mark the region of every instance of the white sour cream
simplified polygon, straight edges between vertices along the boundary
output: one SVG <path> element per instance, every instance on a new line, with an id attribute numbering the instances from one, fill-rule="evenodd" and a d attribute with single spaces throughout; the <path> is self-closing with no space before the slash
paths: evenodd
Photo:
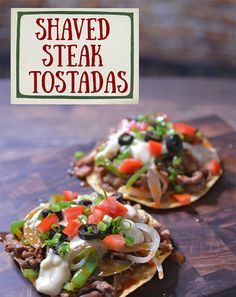
<path id="1" fill-rule="evenodd" d="M 150 163 L 153 159 L 153 158 L 150 153 L 148 147 L 148 143 L 143 141 L 137 140 L 131 146 L 131 151 L 134 158 L 140 160 L 144 164 Z"/>
<path id="2" fill-rule="evenodd" d="M 124 132 L 122 131 L 117 131 L 119 132 L 110 135 L 105 145 L 104 149 L 97 154 L 96 158 L 103 157 L 110 159 L 114 157 L 117 153 L 119 150 L 119 146 L 120 148 L 118 141 L 119 136 Z"/>
<path id="3" fill-rule="evenodd" d="M 52 250 L 49 250 L 49 252 L 46 258 L 41 262 L 40 267 L 39 276 L 36 281 L 36 288 L 39 292 L 52 296 L 58 295 L 61 291 L 63 286 L 66 281 L 70 280 L 71 276 L 71 272 L 70 271 L 68 262 L 69 260 L 69 255 L 67 255 L 63 258 L 62 258 L 58 255 L 54 254 Z"/>

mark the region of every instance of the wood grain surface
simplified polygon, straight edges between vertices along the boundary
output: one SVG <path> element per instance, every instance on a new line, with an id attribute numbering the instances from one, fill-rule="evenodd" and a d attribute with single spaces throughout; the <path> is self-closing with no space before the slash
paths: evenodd
<path id="1" fill-rule="evenodd" d="M 145 295 L 152 297 L 204 297 L 236 297 L 236 291 L 236 171 L 236 131 L 217 116 L 198 118 L 190 122 L 203 130 L 218 150 L 224 166 L 224 174 L 215 186 L 207 195 L 190 206 L 168 211 L 149 210 L 149 212 L 170 229 L 174 242 L 178 249 L 186 255 L 186 263 L 179 265 L 169 260 L 164 263 L 165 278 L 161 281 L 156 277 L 150 282 L 132 294 L 133 297 Z M 90 190 L 86 188 L 82 188 L 76 179 L 68 176 L 67 171 L 69 164 L 73 159 L 73 153 L 79 146 L 72 145 L 62 149 L 54 149 L 53 152 L 33 154 L 20 158 L 8 159 L 0 161 L 1 175 L 0 186 L 1 198 L 0 213 L 1 211 L 0 221 L 1 231 L 8 231 L 10 222 L 21 218 L 39 203 L 48 199 L 51 194 L 68 189 L 85 192 Z M 1 245 L 0 256 L 0 297 L 35 297 L 39 295 L 29 283 L 23 277 Z M 82 150 L 89 150 L 93 144 L 79 145 Z"/>
<path id="2" fill-rule="evenodd" d="M 105 136 L 108 132 L 111 126 L 115 126 L 121 118 L 141 113 L 146 113 L 154 111 L 165 112 L 175 121 L 188 121 L 199 116 L 204 117 L 216 114 L 236 129 L 236 118 L 235 114 L 236 96 L 236 84 L 234 79 L 180 78 L 176 77 L 170 78 L 153 77 L 147 78 L 140 77 L 140 104 L 136 105 L 117 105 L 113 106 L 105 105 L 62 106 L 58 105 L 52 106 L 47 105 L 31 106 L 30 105 L 18 106 L 10 105 L 10 84 L 9 80 L 0 80 L 0 160 L 6 160 L 15 159 L 44 152 L 47 154 L 54 151 L 55 149 L 77 144 L 79 139 L 79 144 L 88 144 Z"/>

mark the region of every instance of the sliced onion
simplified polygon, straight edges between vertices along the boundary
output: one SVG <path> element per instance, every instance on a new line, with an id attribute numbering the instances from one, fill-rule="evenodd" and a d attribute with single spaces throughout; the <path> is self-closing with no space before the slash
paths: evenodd
<path id="1" fill-rule="evenodd" d="M 72 263 L 71 261 L 70 268 L 72 271 L 77 271 L 80 267 L 84 265 L 89 255 L 87 255 L 81 259 L 78 263 L 74 264 L 73 265 L 73 261 Z"/>
<path id="2" fill-rule="evenodd" d="M 152 196 L 153 200 L 158 204 L 160 203 L 161 197 L 162 195 L 161 182 L 158 174 L 156 168 L 155 169 L 152 165 L 148 171 L 147 176 L 147 180 L 148 186 Z"/>
<path id="3" fill-rule="evenodd" d="M 164 274 L 162 265 L 160 261 L 161 260 L 159 260 L 155 257 L 152 259 L 156 266 L 158 273 L 158 275 L 159 279 L 163 279 L 164 278 Z"/>
<path id="4" fill-rule="evenodd" d="M 168 185 L 168 181 L 167 177 L 163 175 L 160 171 L 156 170 L 157 172 L 157 174 L 161 182 L 162 188 L 162 194 L 163 194 L 167 191 Z"/>
<path id="5" fill-rule="evenodd" d="M 136 256 L 128 254 L 127 257 L 130 260 L 136 263 L 146 263 L 152 259 L 155 255 L 155 254 L 158 249 L 160 242 L 160 236 L 159 234 L 153 227 L 146 224 L 140 223 L 135 223 L 136 227 L 149 234 L 151 238 L 152 243 L 149 254 L 147 256 L 143 257 Z"/>

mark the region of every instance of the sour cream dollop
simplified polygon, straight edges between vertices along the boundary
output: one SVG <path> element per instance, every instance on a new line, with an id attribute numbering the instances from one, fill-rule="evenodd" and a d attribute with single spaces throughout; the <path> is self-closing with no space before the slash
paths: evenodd
<path id="1" fill-rule="evenodd" d="M 58 295 L 61 291 L 63 286 L 66 281 L 70 280 L 71 276 L 71 272 L 70 271 L 68 261 L 69 263 L 69 255 L 66 255 L 63 259 L 58 255 L 54 254 L 52 250 L 49 250 L 49 252 L 46 258 L 41 262 L 40 267 L 39 276 L 36 281 L 36 289 L 40 292 L 51 296 Z"/>
<path id="2" fill-rule="evenodd" d="M 139 160 L 144 164 L 151 162 L 153 158 L 152 157 L 148 148 L 148 143 L 143 141 L 137 140 L 131 146 L 131 151 L 134 158 Z"/>

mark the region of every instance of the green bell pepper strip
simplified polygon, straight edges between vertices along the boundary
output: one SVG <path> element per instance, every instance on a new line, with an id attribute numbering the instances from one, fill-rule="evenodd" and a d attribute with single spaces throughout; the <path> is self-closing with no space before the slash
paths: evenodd
<path id="1" fill-rule="evenodd" d="M 23 237 L 23 234 L 21 229 L 23 228 L 26 221 L 27 220 L 23 220 L 21 221 L 16 221 L 11 223 L 10 226 L 10 232 L 19 238 L 19 239 Z"/>
<path id="2" fill-rule="evenodd" d="M 81 288 L 85 284 L 87 280 L 94 271 L 97 265 L 98 261 L 98 257 L 93 253 L 87 259 L 84 265 L 79 268 L 79 269 L 74 275 L 71 280 L 64 285 L 64 289 L 65 289 L 68 291 L 74 291 L 77 289 Z"/>
<path id="3" fill-rule="evenodd" d="M 128 180 L 126 184 L 126 188 L 128 188 L 132 186 L 141 176 L 142 174 L 147 172 L 148 168 L 147 165 L 145 165 L 142 167 L 131 176 Z"/>
<path id="4" fill-rule="evenodd" d="M 37 279 L 38 275 L 38 272 L 32 269 L 24 269 L 23 268 L 22 273 L 24 277 L 29 279 L 29 280 L 33 282 L 33 281 Z"/>

